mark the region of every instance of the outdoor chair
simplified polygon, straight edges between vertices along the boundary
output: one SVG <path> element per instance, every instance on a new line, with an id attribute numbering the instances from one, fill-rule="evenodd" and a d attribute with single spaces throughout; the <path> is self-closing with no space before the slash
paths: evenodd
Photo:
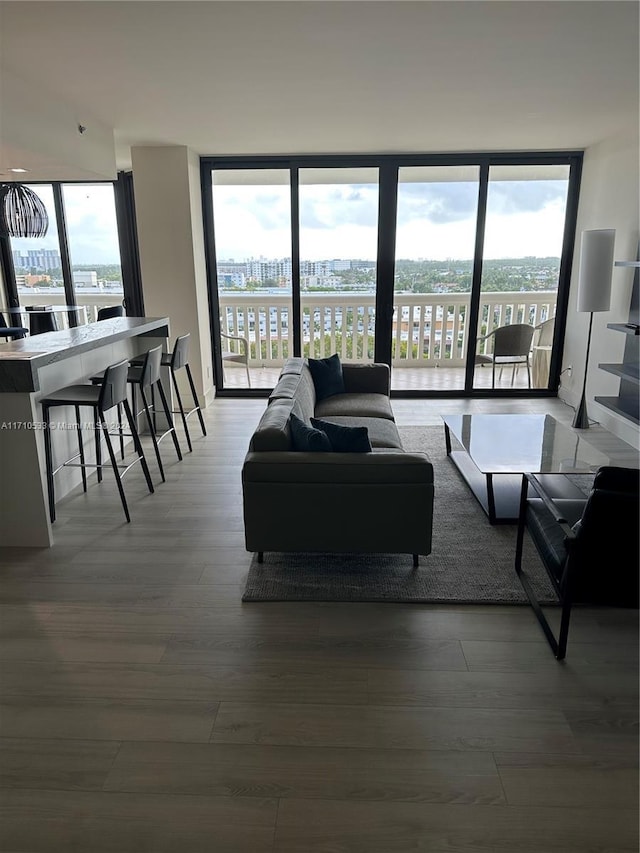
<path id="1" fill-rule="evenodd" d="M 535 388 L 548 388 L 549 376 L 555 324 L 555 316 L 540 323 L 534 327 L 534 334 L 532 342 L 532 353 L 531 360 L 532 380 Z"/>
<path id="2" fill-rule="evenodd" d="M 638 524 L 639 510 L 639 471 L 634 469 L 607 466 L 599 469 L 595 477 L 592 490 L 581 500 L 551 498 L 545 488 L 543 475 L 524 474 L 522 487 L 516 545 L 515 570 L 557 660 L 565 658 L 572 604 L 576 603 L 638 608 L 639 554 Z M 560 627 L 558 639 L 554 634 L 522 565 L 525 530 L 529 534 L 561 605 Z"/>
<path id="3" fill-rule="evenodd" d="M 7 326 L 7 324 L 3 314 L 0 311 L 0 338 L 7 340 L 11 339 L 12 340 L 24 338 L 28 334 L 29 329 L 25 327 L 15 326 Z"/>
<path id="4" fill-rule="evenodd" d="M 491 352 L 476 355 L 475 364 L 480 365 L 492 364 L 492 388 L 495 388 L 495 376 L 496 366 L 500 368 L 499 378 L 501 381 L 503 366 L 512 365 L 511 387 L 514 383 L 516 370 L 520 366 L 525 365 L 527 370 L 528 386 L 531 389 L 530 353 L 535 326 L 527 324 L 512 324 L 498 327 L 482 337 L 477 337 L 477 344 L 492 340 Z"/>
<path id="5" fill-rule="evenodd" d="M 59 330 L 54 312 L 53 306 L 27 306 L 25 311 L 30 312 L 29 318 L 30 332 L 32 336 L 38 334 L 46 333 Z"/>
<path id="6" fill-rule="evenodd" d="M 534 327 L 533 350 L 537 347 L 543 347 L 552 346 L 553 342 L 555 322 L 555 316 L 540 323 Z"/>
<path id="7" fill-rule="evenodd" d="M 221 332 L 222 347 L 229 347 L 222 350 L 221 355 L 223 366 L 225 362 L 230 362 L 243 364 L 246 372 L 248 387 L 251 388 L 251 382 L 248 364 L 249 356 L 249 343 L 247 338 L 240 336 L 231 335 L 227 333 Z M 237 342 L 235 347 L 234 344 L 225 344 L 226 341 L 233 342 Z"/>
<path id="8" fill-rule="evenodd" d="M 123 306 L 119 305 L 114 305 L 116 306 L 111 306 L 100 308 L 97 313 L 97 321 L 120 317 L 124 316 L 124 310 Z"/>

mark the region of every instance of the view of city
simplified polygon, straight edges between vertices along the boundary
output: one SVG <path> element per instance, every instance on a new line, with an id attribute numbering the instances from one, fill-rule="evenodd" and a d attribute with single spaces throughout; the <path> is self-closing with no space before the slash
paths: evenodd
<path id="1" fill-rule="evenodd" d="M 394 288 L 396 292 L 411 293 L 468 293 L 471 289 L 473 260 L 451 260 L 445 262 L 437 260 L 397 260 L 396 264 Z M 483 261 L 482 290 L 500 292 L 553 290 L 557 287 L 560 262 L 558 257 L 525 257 Z M 300 268 L 301 289 L 310 292 L 344 291 L 374 293 L 376 284 L 376 262 L 353 259 L 328 259 L 315 261 L 301 261 Z M 219 292 L 251 291 L 266 288 L 274 292 L 290 290 L 292 282 L 291 260 L 287 258 L 273 259 L 253 259 L 220 261 L 217 266 Z"/>
<path id="2" fill-rule="evenodd" d="M 53 292 L 63 290 L 63 275 L 60 255 L 57 250 L 45 249 L 24 251 L 14 250 L 12 254 L 18 289 L 23 293 L 48 291 Z M 85 264 L 72 266 L 73 283 L 76 290 L 87 293 L 92 292 L 122 292 L 122 277 L 120 264 Z"/>

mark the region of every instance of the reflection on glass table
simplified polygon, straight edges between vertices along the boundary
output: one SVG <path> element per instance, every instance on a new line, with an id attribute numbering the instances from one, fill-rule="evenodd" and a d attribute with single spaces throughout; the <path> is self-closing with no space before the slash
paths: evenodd
<path id="1" fill-rule="evenodd" d="M 591 445 L 575 431 L 561 424 L 548 414 L 475 414 L 471 415 L 451 415 L 443 418 L 447 453 L 458 469 L 488 516 L 491 523 L 513 523 L 517 520 L 522 473 L 534 473 L 546 476 L 546 485 L 554 490 L 555 496 L 571 497 L 581 490 L 564 474 L 592 474 L 601 466 L 610 464 L 610 458 Z M 459 446 L 453 447 L 452 436 Z"/>

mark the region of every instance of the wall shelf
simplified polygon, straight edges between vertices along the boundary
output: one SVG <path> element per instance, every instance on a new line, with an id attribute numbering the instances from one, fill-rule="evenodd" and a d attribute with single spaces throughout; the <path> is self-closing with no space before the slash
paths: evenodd
<path id="1" fill-rule="evenodd" d="M 605 371 L 613 374 L 636 384 L 640 384 L 640 369 L 639 365 L 626 364 L 622 363 L 599 363 L 599 368 Z"/>
<path id="2" fill-rule="evenodd" d="M 595 396 L 595 401 L 605 407 L 631 421 L 640 426 L 640 409 L 638 397 L 625 399 L 620 397 L 613 397 Z"/>
<path id="3" fill-rule="evenodd" d="M 620 332 L 624 334 L 636 336 L 640 334 L 640 328 L 638 325 L 634 324 L 612 323 L 608 323 L 606 327 L 615 331 Z"/>
<path id="4" fill-rule="evenodd" d="M 622 363 L 607 363 L 599 364 L 599 368 L 619 378 L 619 387 L 617 396 L 595 396 L 596 402 L 637 425 L 640 424 L 640 316 L 640 261 L 618 261 L 614 265 L 635 268 L 628 319 L 628 323 L 607 323 L 607 329 L 625 335 Z"/>

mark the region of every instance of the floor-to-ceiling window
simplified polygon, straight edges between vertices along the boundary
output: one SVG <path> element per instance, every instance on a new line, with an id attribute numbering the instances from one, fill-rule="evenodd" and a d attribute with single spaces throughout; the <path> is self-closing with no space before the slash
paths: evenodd
<path id="1" fill-rule="evenodd" d="M 222 169 L 212 172 L 212 185 L 216 256 L 216 266 L 220 351 L 233 357 L 220 360 L 225 370 L 216 380 L 232 387 L 248 387 L 248 376 L 241 363 L 232 356 L 242 356 L 246 347 L 252 365 L 280 364 L 293 353 L 291 226 L 291 195 L 289 170 L 283 169 Z M 265 378 L 257 373 L 253 384 L 260 386 Z"/>
<path id="2" fill-rule="evenodd" d="M 400 167 L 398 176 L 396 246 L 392 348 L 392 387 L 437 390 L 443 382 L 448 390 L 464 390 L 465 376 L 467 318 L 472 287 L 474 248 L 476 236 L 480 170 L 477 165 Z M 453 368 L 444 372 L 443 367 Z"/>
<path id="3" fill-rule="evenodd" d="M 45 204 L 49 219 L 47 235 L 39 238 L 2 238 L 2 252 L 5 307 L 29 329 L 35 315 L 44 309 L 51 315 L 56 328 L 96 321 L 98 309 L 123 304 L 123 282 L 113 183 L 54 183 L 29 184 Z"/>
<path id="4" fill-rule="evenodd" d="M 477 368 L 474 373 L 474 387 L 499 386 L 547 388 L 556 309 L 569 185 L 569 165 L 496 165 L 490 167 L 489 172 L 481 283 L 481 297 L 477 328 Z M 533 337 L 529 340 L 530 328 L 522 328 L 522 337 L 504 332 L 507 326 L 534 327 Z M 506 340 L 496 357 L 496 372 L 492 362 L 496 346 L 500 346 L 502 340 Z M 504 346 L 517 350 L 513 353 L 504 353 Z"/>
<path id="5" fill-rule="evenodd" d="M 63 184 L 61 188 L 65 214 L 74 295 L 77 301 L 87 308 L 89 318 L 94 320 L 94 313 L 100 307 L 107 307 L 122 301 L 124 295 L 114 196 L 113 184 Z"/>
<path id="6" fill-rule="evenodd" d="M 250 344 L 249 372 L 252 390 L 272 387 L 287 355 L 320 357 L 338 352 L 344 361 L 384 360 L 392 366 L 392 391 L 409 395 L 554 393 L 557 386 L 574 237 L 581 162 L 580 152 L 522 154 L 406 155 L 264 158 L 257 160 L 202 158 L 202 180 L 212 313 L 223 332 L 246 333 Z M 533 330 L 524 363 L 493 372 L 494 338 L 485 336 L 503 325 L 527 325 Z M 216 364 L 217 389 L 222 393 L 248 387 L 245 371 L 228 368 L 223 374 L 221 362 Z M 216 360 L 226 344 L 214 329 Z"/>
<path id="7" fill-rule="evenodd" d="M 378 216 L 378 170 L 374 168 L 304 168 L 299 170 L 300 279 L 303 355 L 319 358 L 338 352 L 341 359 L 350 361 L 373 360 L 375 341 L 375 298 Z"/>

